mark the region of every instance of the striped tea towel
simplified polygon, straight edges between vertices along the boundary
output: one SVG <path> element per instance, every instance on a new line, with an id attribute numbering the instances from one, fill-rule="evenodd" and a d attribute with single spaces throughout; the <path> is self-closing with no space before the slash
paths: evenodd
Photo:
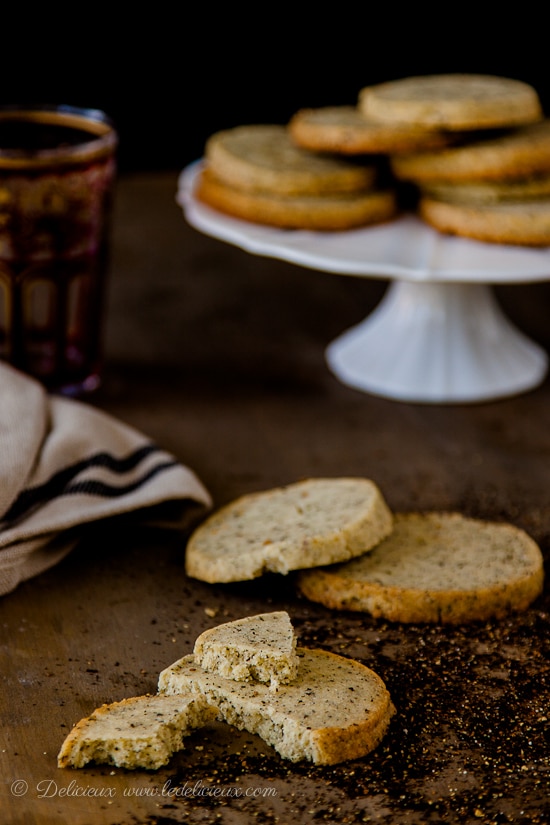
<path id="1" fill-rule="evenodd" d="M 0 596 L 10 592 L 21 582 L 51 567 L 70 551 L 78 539 L 78 525 L 137 510 L 136 517 L 145 516 L 148 508 L 166 501 L 188 501 L 211 507 L 210 496 L 195 473 L 137 431 L 83 402 L 47 394 L 41 385 L 6 364 L 0 363 Z"/>

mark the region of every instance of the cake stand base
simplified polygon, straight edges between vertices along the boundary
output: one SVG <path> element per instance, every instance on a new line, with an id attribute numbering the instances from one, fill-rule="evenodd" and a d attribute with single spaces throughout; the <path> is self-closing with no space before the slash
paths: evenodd
<path id="1" fill-rule="evenodd" d="M 391 283 L 380 304 L 363 322 L 344 333 L 327 348 L 326 357 L 329 368 L 342 383 L 359 390 L 401 401 L 424 403 L 472 403 L 514 395 L 532 389 L 542 382 L 547 371 L 548 357 L 544 350 L 521 333 L 504 315 L 489 284 L 420 282 L 396 280 Z"/>
<path id="2" fill-rule="evenodd" d="M 278 258 L 299 265 L 346 276 L 390 278 L 390 286 L 379 306 L 364 322 L 342 334 L 326 351 L 326 360 L 334 375 L 343 383 L 358 390 L 400 401 L 441 404 L 489 401 L 529 391 L 542 382 L 547 370 L 548 357 L 545 351 L 516 329 L 503 313 L 492 291 L 492 285 L 547 281 L 550 276 L 550 248 L 533 248 L 484 243 L 440 233 L 412 214 L 404 215 L 392 222 L 351 231 L 330 233 L 282 230 L 232 218 L 207 207 L 194 197 L 194 186 L 203 164 L 199 161 L 183 170 L 179 178 L 177 198 L 191 226 L 254 254 Z"/>

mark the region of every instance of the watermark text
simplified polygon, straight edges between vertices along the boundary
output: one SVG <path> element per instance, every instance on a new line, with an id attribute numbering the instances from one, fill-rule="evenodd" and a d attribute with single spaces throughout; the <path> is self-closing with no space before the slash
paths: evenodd
<path id="1" fill-rule="evenodd" d="M 148 797 L 170 799 L 187 798 L 264 798 L 275 797 L 279 794 L 275 786 L 249 786 L 208 784 L 202 780 L 188 781 L 176 785 L 169 779 L 161 785 L 142 785 L 132 784 L 118 790 L 115 786 L 87 784 L 73 779 L 66 783 L 62 783 L 51 778 L 41 780 L 32 787 L 25 779 L 16 779 L 11 784 L 11 792 L 14 797 L 23 797 L 31 793 L 39 799 L 64 798 L 94 798 L 112 799 L 117 796 L 130 797 Z"/>

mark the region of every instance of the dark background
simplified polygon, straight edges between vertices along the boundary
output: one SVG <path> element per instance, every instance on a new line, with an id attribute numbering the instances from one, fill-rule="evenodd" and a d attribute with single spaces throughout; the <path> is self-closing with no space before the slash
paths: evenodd
<path id="1" fill-rule="evenodd" d="M 481 72 L 516 77 L 536 86 L 546 111 L 550 111 L 549 48 L 545 21 L 533 16 L 532 8 L 483 4 L 420 7 L 389 4 L 377 9 L 361 6 L 360 12 L 349 3 L 321 7 L 317 4 L 281 6 L 250 6 L 247 14 L 232 6 L 189 8 L 184 5 L 157 3 L 123 12 L 113 3 L 110 7 L 80 6 L 61 14 L 50 9 L 3 13 L 0 103 L 43 102 L 102 108 L 114 119 L 120 134 L 119 165 L 121 172 L 178 169 L 201 155 L 206 137 L 219 129 L 251 122 L 286 122 L 299 107 L 354 103 L 362 86 L 407 75 L 447 72 Z"/>

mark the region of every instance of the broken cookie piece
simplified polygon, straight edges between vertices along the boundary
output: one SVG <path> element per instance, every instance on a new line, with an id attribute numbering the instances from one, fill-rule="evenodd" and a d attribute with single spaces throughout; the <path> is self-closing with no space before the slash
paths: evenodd
<path id="1" fill-rule="evenodd" d="M 192 654 L 184 657 L 163 671 L 159 679 L 159 693 L 172 695 L 193 693 L 217 708 L 224 721 L 250 733 L 258 735 L 284 758 L 295 762 L 303 760 L 328 765 L 362 757 L 375 748 L 383 738 L 395 709 L 382 679 L 370 669 L 358 662 L 323 650 L 298 649 L 299 664 L 297 678 L 289 685 L 281 685 L 275 693 L 266 684 L 235 681 L 203 670 Z"/>
<path id="2" fill-rule="evenodd" d="M 174 753 L 182 749 L 184 739 L 195 729 L 203 726 L 216 719 L 217 711 L 209 705 L 203 697 L 181 694 L 177 696 L 155 695 L 143 695 L 104 705 L 76 724 L 66 738 L 58 755 L 58 767 L 69 767 L 80 768 L 91 762 L 98 764 L 108 764 L 129 769 L 157 769 L 166 764 Z"/>
<path id="3" fill-rule="evenodd" d="M 280 684 L 287 684 L 296 678 L 298 659 L 296 652 L 296 638 L 289 615 L 284 610 L 244 618 L 217 626 L 202 633 L 197 639 L 194 646 L 194 655 L 197 662 L 205 671 L 238 681 L 255 681 L 269 684 L 272 690 L 276 690 Z"/>

